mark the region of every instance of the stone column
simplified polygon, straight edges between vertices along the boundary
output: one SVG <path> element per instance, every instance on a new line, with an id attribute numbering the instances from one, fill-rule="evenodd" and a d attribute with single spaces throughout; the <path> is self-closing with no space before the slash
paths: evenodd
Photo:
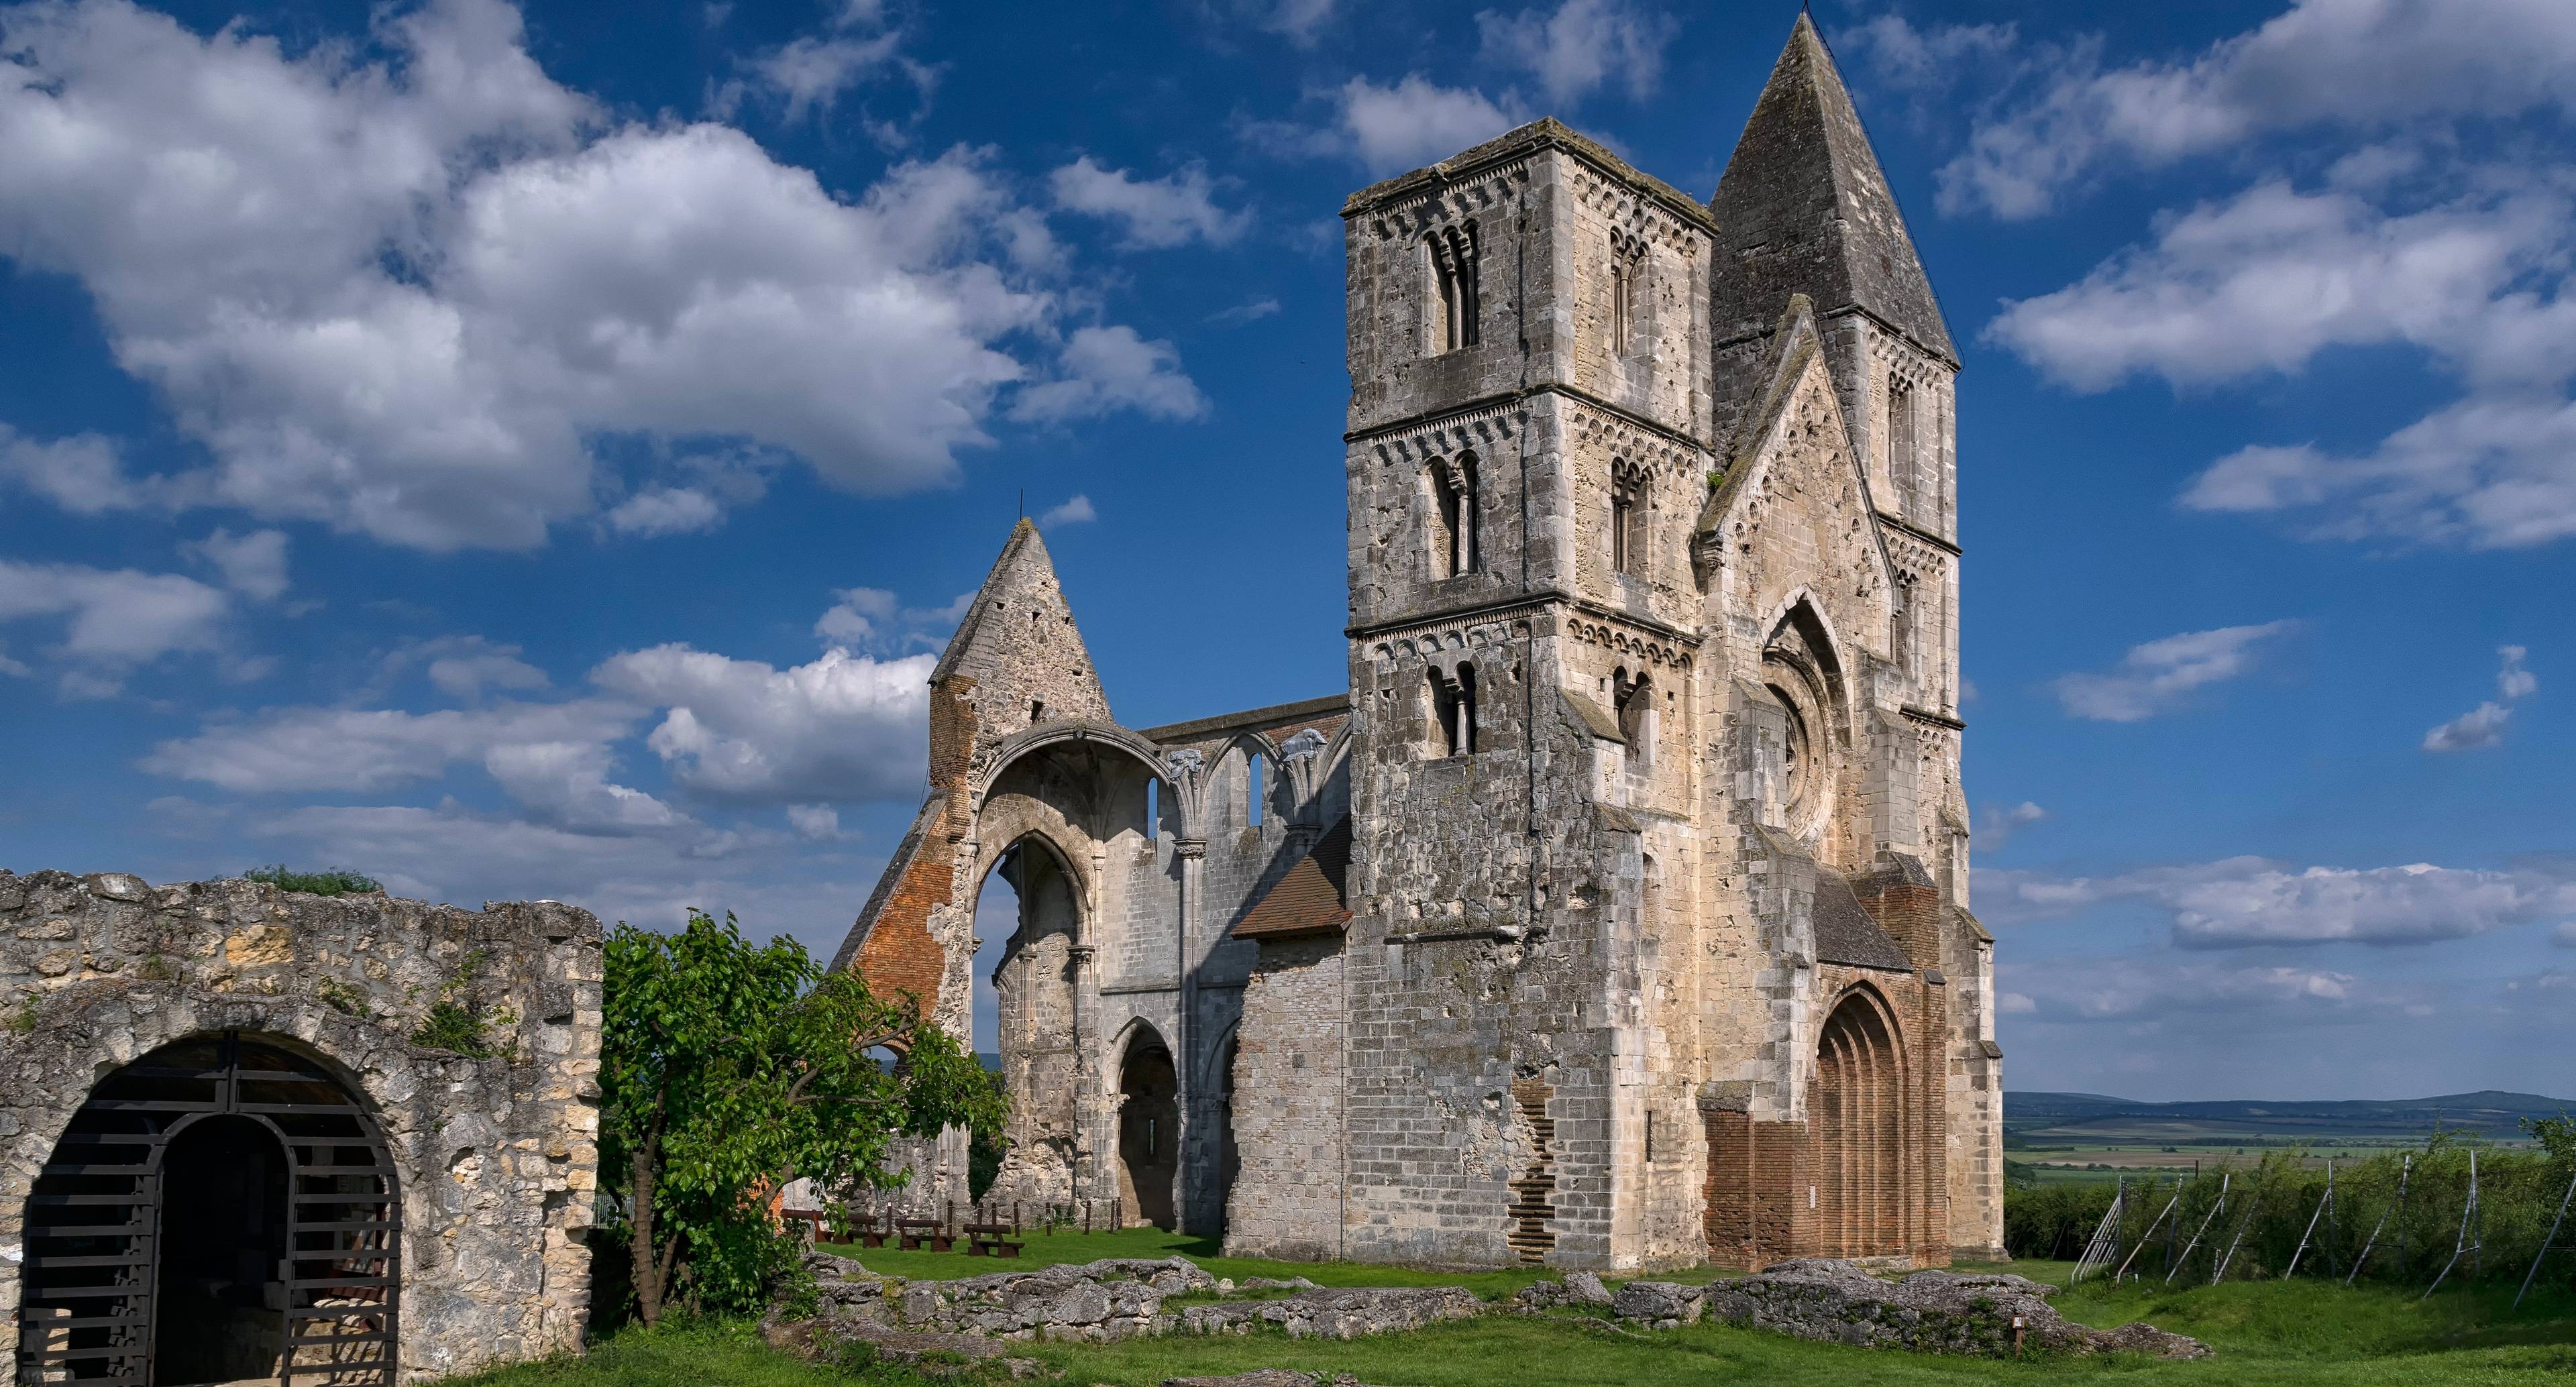
<path id="1" fill-rule="evenodd" d="M 1096 1116 L 1100 1101 L 1093 1078 L 1096 1065 L 1082 1059 L 1094 1052 L 1087 1033 L 1097 1008 L 1094 945 L 1080 938 L 1067 950 L 1074 973 L 1072 1032 L 1075 1084 L 1074 1113 L 1096 1115 L 1093 1122 L 1077 1122 L 1072 1182 L 1073 1196 L 1078 1202 L 1096 1188 L 1099 1174 L 1097 1155 L 1100 1145 Z M 1114 1131 L 1108 1145 L 1115 1150 Z M 1076 928 L 1081 931 L 1084 922 L 1077 920 Z"/>
<path id="2" fill-rule="evenodd" d="M 1196 1164 L 1189 1156 L 1203 1129 L 1195 1072 L 1198 1059 L 1196 1042 L 1197 1018 L 1199 916 L 1203 908 L 1203 880 L 1206 843 L 1203 838 L 1185 838 L 1175 842 L 1175 854 L 1180 866 L 1180 898 L 1177 922 L 1179 1003 L 1174 1041 L 1175 1104 L 1185 1126 L 1176 1136 L 1174 1209 L 1177 1223 L 1190 1223 L 1194 1206 L 1191 1198 Z"/>

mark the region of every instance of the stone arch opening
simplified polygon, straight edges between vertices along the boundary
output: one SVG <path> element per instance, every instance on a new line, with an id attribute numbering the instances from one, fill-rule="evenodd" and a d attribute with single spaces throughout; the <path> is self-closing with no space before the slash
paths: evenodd
<path id="1" fill-rule="evenodd" d="M 1042 1205 L 1070 1205 L 1077 1199 L 1077 1154 L 1080 1144 L 1080 1047 L 1078 1001 L 1082 908 L 1080 883 L 1058 850 L 1041 834 L 1021 836 L 998 856 L 977 901 L 978 940 L 979 1002 L 990 1001 L 991 1030 L 978 1023 L 975 1036 L 978 1052 L 994 1056 L 1013 1106 L 999 1161 L 986 1189 L 991 1196 Z M 988 895 L 1008 913 L 984 909 Z M 990 891 L 997 879 L 1007 892 Z"/>
<path id="2" fill-rule="evenodd" d="M 1120 1060 L 1118 1123 L 1119 1184 L 1129 1223 L 1145 1223 L 1168 1231 L 1177 1227 L 1176 1188 L 1181 1144 L 1176 1071 L 1172 1052 L 1154 1027 L 1140 1022 L 1131 1030 Z"/>
<path id="3" fill-rule="evenodd" d="M 392 1387 L 397 1369 L 400 1203 L 396 1172 L 379 1126 L 351 1088 L 324 1064 L 271 1040 L 228 1033 L 164 1046 L 103 1078 L 67 1126 L 31 1189 L 25 1210 L 19 1375 L 25 1381 L 98 1381 L 138 1385 L 317 1376 L 347 1387 Z"/>
<path id="4" fill-rule="evenodd" d="M 1906 1144 L 1902 1050 L 1893 1014 L 1867 989 L 1856 989 L 1843 997 L 1820 1030 L 1810 1102 L 1814 1144 L 1816 1242 L 1824 1255 L 1847 1257 L 1898 1255 L 1906 1252 L 1902 1159 Z"/>
<path id="5" fill-rule="evenodd" d="M 1829 631 L 1813 605 L 1802 597 L 1781 614 L 1763 648 L 1761 681 L 1766 691 L 1787 713 L 1778 777 L 1781 810 L 1786 826 L 1797 836 L 1812 838 L 1819 835 L 1845 801 L 1841 770 L 1848 760 L 1843 670 Z M 1827 842 L 1828 856 L 1841 861 L 1840 842 Z"/>

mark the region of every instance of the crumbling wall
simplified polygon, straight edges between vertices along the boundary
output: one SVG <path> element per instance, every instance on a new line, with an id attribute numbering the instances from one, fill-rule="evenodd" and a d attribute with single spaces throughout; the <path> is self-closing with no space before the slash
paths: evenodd
<path id="1" fill-rule="evenodd" d="M 578 1349 L 589 1303 L 601 1015 L 600 925 L 588 912 L 551 902 L 492 905 L 479 912 L 373 895 L 321 898 L 236 879 L 154 886 L 130 874 L 0 873 L 0 1264 L 0 1351 L 15 1358 L 27 1195 L 58 1139 L 97 1081 L 161 1045 L 234 1031 L 323 1061 L 370 1112 L 392 1149 L 403 1202 L 400 1362 L 407 1382 Z M 491 1056 L 479 1059 L 411 1043 L 429 1008 L 443 997 L 478 1015 Z"/>

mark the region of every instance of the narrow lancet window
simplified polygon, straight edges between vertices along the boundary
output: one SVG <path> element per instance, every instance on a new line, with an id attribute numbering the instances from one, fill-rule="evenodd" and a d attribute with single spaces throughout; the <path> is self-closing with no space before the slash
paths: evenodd
<path id="1" fill-rule="evenodd" d="M 1469 221 L 1432 232 L 1425 240 L 1431 266 L 1435 350 L 1445 352 L 1479 342 L 1479 256 L 1477 223 Z"/>
<path id="2" fill-rule="evenodd" d="M 1899 511 L 1910 517 L 1916 515 L 1920 484 L 1917 448 L 1914 392 L 1908 383 L 1891 377 L 1888 390 L 1888 469 Z"/>

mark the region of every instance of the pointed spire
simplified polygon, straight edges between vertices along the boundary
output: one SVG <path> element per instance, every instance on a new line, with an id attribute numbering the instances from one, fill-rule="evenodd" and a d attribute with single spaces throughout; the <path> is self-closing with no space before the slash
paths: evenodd
<path id="1" fill-rule="evenodd" d="M 953 670 L 973 643 L 973 637 L 996 601 L 1016 580 L 1016 572 L 1027 550 L 1034 546 L 1034 554 L 1025 556 L 1033 564 L 1041 581 L 1051 588 L 1056 582 L 1051 560 L 1034 523 L 1023 514 L 1018 521 L 934 669 L 929 682 L 937 684 Z"/>
<path id="2" fill-rule="evenodd" d="M 935 702 L 944 688 L 976 709 L 964 723 L 945 724 L 933 713 L 933 779 L 941 775 L 943 749 L 967 755 L 1048 718 L 1110 719 L 1108 702 L 1036 524 L 1024 517 L 1018 521 L 930 676 Z M 945 745 L 962 726 L 972 728 L 974 748 Z"/>
<path id="3" fill-rule="evenodd" d="M 1856 307 L 1884 322 L 1926 351 L 1955 365 L 1958 359 L 1930 285 L 1838 70 L 1808 14 L 1802 11 L 1712 198 L 1711 210 L 1719 225 L 1713 329 L 1721 342 L 1771 328 L 1791 293 L 1807 293 L 1825 318 Z"/>

